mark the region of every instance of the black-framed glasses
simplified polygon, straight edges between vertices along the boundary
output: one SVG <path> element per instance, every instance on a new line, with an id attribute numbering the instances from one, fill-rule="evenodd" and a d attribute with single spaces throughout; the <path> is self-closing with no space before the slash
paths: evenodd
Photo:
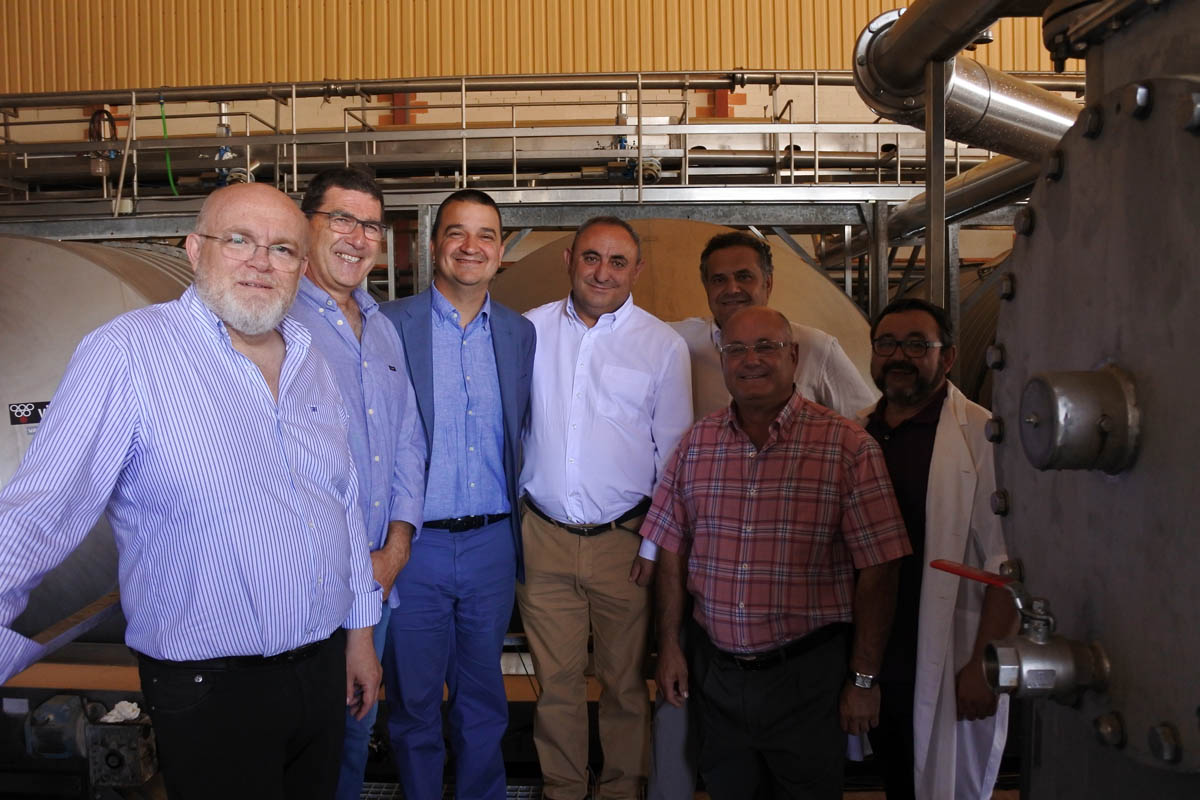
<path id="1" fill-rule="evenodd" d="M 290 272 L 298 270 L 303 260 L 303 256 L 294 246 L 280 243 L 268 245 L 260 245 L 250 237 L 240 233 L 232 232 L 220 236 L 205 234 L 196 232 L 196 236 L 218 242 L 222 253 L 232 260 L 246 262 L 252 259 L 260 247 L 265 249 L 271 266 L 277 270 Z"/>
<path id="2" fill-rule="evenodd" d="M 772 356 L 791 344 L 791 342 L 761 340 L 751 345 L 736 342 L 724 345 L 719 348 L 719 352 L 728 358 L 739 359 L 745 357 L 752 349 L 758 356 Z"/>
<path id="3" fill-rule="evenodd" d="M 352 234 L 357 227 L 361 225 L 365 236 L 368 240 L 379 241 L 383 239 L 385 231 L 384 225 L 380 222 L 363 220 L 342 212 L 311 211 L 307 214 L 320 214 L 327 217 L 329 228 L 339 234 Z"/>
<path id="4" fill-rule="evenodd" d="M 899 340 L 891 336 L 881 336 L 871 341 L 873 353 L 885 357 L 893 355 L 899 347 L 907 357 L 916 359 L 925 356 L 929 349 L 943 348 L 943 343 L 939 341 L 929 341 L 911 338 L 909 339 Z"/>

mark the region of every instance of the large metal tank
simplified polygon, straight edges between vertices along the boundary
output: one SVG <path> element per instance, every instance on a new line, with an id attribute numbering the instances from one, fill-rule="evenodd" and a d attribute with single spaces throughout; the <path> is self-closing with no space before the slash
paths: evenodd
<path id="1" fill-rule="evenodd" d="M 646 267 L 632 291 L 636 304 L 663 320 L 674 321 L 692 317 L 708 318 L 710 314 L 699 274 L 700 254 L 710 237 L 733 230 L 724 226 L 688 220 L 652 219 L 631 221 L 640 238 Z M 787 247 L 773 241 L 774 284 L 770 304 L 784 313 L 791 321 L 816 328 L 834 335 L 868 382 L 870 357 L 869 326 L 864 315 L 827 276 L 809 266 Z M 567 295 L 570 289 L 562 254 L 571 243 L 573 232 L 542 246 L 507 268 L 497 278 L 491 290 L 495 299 L 521 312 Z"/>
<path id="2" fill-rule="evenodd" d="M 998 482 L 1007 499 L 999 504 L 1011 552 L 1023 560 L 1026 588 L 1046 600 L 1060 634 L 1081 643 L 1098 642 L 1109 662 L 1107 685 L 1065 698 L 1067 702 L 1038 699 L 1030 709 L 1023 798 L 1200 798 L 1200 543 L 1197 539 L 1196 460 L 1200 421 L 1193 404 L 1200 393 L 1200 372 L 1191 366 L 1193 345 L 1200 340 L 1200 284 L 1194 271 L 1200 239 L 1200 4 L 1155 2 L 1156 11 L 1096 29 L 1108 39 L 1088 57 L 1089 105 L 1044 167 L 1019 230 L 997 332 L 994 408 L 1004 427 L 997 449 Z M 1037 679 L 1053 678 L 1057 664 L 1050 660 Z"/>
<path id="3" fill-rule="evenodd" d="M 192 272 L 182 249 L 154 246 L 117 246 L 60 242 L 26 237 L 0 236 L 0 396 L 9 416 L 0 441 L 0 485 L 7 484 L 36 434 L 40 414 L 50 400 L 81 337 L 123 312 L 178 297 L 190 283 Z M 115 544 L 108 523 L 102 518 L 77 550 L 32 592 L 27 608 L 11 627 L 26 635 L 37 633 L 115 588 L 117 580 Z M 101 626 L 84 638 L 99 641 L 120 641 L 125 621 L 119 619 Z"/>

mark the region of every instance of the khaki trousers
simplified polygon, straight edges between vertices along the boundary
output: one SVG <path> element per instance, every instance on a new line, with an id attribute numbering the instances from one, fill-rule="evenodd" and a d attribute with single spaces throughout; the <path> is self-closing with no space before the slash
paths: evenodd
<path id="1" fill-rule="evenodd" d="M 599 732 L 603 753 L 603 767 L 595 797 L 609 800 L 638 798 L 647 774 L 649 699 L 643 672 L 649 611 L 649 591 L 629 581 L 630 568 L 642 540 L 635 532 L 642 518 L 627 521 L 626 526 L 591 537 L 578 536 L 549 523 L 528 510 L 522 517 L 526 582 L 517 586 L 517 599 L 541 691 L 535 714 L 534 739 L 544 780 L 544 796 L 556 800 L 581 800 L 587 793 L 588 725 L 585 669 L 589 629 L 593 638 L 594 672 L 602 690 L 599 702 Z"/>

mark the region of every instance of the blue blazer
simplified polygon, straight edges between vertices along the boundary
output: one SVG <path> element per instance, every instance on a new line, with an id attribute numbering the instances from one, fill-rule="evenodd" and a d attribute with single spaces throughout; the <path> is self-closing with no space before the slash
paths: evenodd
<path id="1" fill-rule="evenodd" d="M 520 515 L 519 479 L 522 465 L 521 438 L 530 413 L 530 385 L 535 351 L 535 330 L 533 324 L 520 315 L 492 300 L 490 322 L 502 404 L 504 435 L 504 472 L 512 511 L 511 527 L 516 553 L 517 579 L 523 583 L 524 573 Z M 397 329 L 405 349 L 409 374 L 416 395 L 417 405 L 427 440 L 426 477 L 428 473 L 434 421 L 432 326 L 432 293 L 428 289 L 420 294 L 382 304 L 381 310 Z"/>

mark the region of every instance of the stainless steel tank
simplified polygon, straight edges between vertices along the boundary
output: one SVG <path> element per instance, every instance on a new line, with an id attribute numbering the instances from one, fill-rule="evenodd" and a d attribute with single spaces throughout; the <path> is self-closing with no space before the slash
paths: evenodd
<path id="1" fill-rule="evenodd" d="M 50 401 L 74 349 L 85 334 L 125 311 L 178 297 L 191 281 L 191 270 L 183 250 L 169 247 L 68 243 L 26 237 L 0 236 L 0 387 L 8 421 L 0 441 L 0 485 L 8 482 L 36 434 L 40 413 Z M 32 592 L 27 608 L 11 627 L 26 635 L 37 633 L 116 587 L 116 551 L 108 524 L 102 518 L 77 550 Z M 102 626 L 86 637 L 97 641 L 121 641 L 123 619 Z"/>

